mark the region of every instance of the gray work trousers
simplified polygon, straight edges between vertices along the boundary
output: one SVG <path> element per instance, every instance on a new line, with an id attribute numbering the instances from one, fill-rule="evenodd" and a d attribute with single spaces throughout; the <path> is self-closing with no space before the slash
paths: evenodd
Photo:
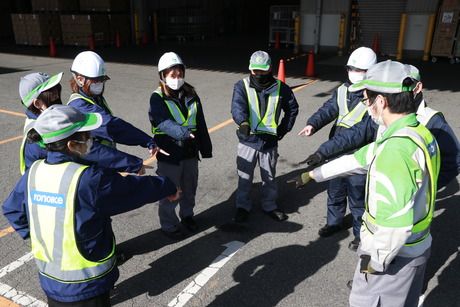
<path id="1" fill-rule="evenodd" d="M 259 165 L 262 182 L 261 201 L 262 209 L 267 212 L 274 210 L 278 207 L 276 203 L 277 195 L 277 185 L 275 181 L 277 160 L 278 156 L 277 147 L 275 147 L 266 151 L 258 151 L 239 142 L 237 150 L 237 158 L 238 186 L 236 194 L 236 207 L 251 211 L 252 205 L 250 195 L 253 179 L 254 170 L 258 161 Z"/>
<path id="2" fill-rule="evenodd" d="M 414 258 L 396 257 L 384 273 L 370 274 L 360 273 L 360 259 L 354 274 L 352 289 L 350 294 L 349 301 L 351 307 L 417 307 L 422 288 L 426 264 L 430 254 L 430 248 L 424 254 L 418 257 Z"/>
<path id="3" fill-rule="evenodd" d="M 194 215 L 193 209 L 195 205 L 195 198 L 198 180 L 198 158 L 191 158 L 193 159 L 182 160 L 179 165 L 159 161 L 157 171 L 158 175 L 167 177 L 177 185 L 182 191 L 181 197 L 179 201 L 170 202 L 165 198 L 160 200 L 158 210 L 161 229 L 168 232 L 174 231 L 178 229 L 179 220 L 175 211 L 177 204 L 179 204 L 179 214 L 180 218 L 191 217 Z"/>

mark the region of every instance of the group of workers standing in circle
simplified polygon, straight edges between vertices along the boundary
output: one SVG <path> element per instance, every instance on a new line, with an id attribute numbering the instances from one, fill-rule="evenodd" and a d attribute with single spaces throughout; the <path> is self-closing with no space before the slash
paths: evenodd
<path id="1" fill-rule="evenodd" d="M 189 232 L 198 232 L 199 226 L 194 219 L 195 196 L 198 184 L 198 163 L 201 158 L 212 158 L 212 146 L 201 101 L 193 86 L 184 81 L 186 68 L 180 57 L 174 52 L 163 53 L 158 63 L 159 85 L 151 95 L 148 115 L 152 128 L 151 136 L 113 114 L 103 95 L 107 76 L 103 59 L 91 50 L 77 55 L 72 64 L 70 86 L 72 93 L 66 105 L 61 102 L 62 73 L 52 76 L 37 71 L 20 78 L 19 93 L 27 116 L 20 153 L 21 178 L 3 205 L 3 214 L 21 237 L 31 241 L 32 252 L 38 266 L 40 283 L 51 306 L 110 306 L 110 292 L 119 276 L 114 236 L 110 217 L 158 201 L 161 231 L 170 238 L 180 241 Z M 359 259 L 351 287 L 350 306 L 416 306 L 422 289 L 423 277 L 431 245 L 430 225 L 432 220 L 437 189 L 457 177 L 460 162 L 457 138 L 441 113 L 428 107 L 423 97 L 420 73 L 416 67 L 389 60 L 378 63 L 375 53 L 370 48 L 360 47 L 351 54 L 346 65 L 348 80 L 337 89 L 329 100 L 310 117 L 299 135 L 310 136 L 328 124 L 334 122 L 329 139 L 303 162 L 315 168 L 287 181 L 299 188 L 311 181 L 329 181 L 327 204 L 327 222 L 318 232 L 323 238 L 342 230 L 347 203 L 353 217 L 353 239 L 349 244 L 350 249 L 357 252 Z M 252 206 L 250 194 L 255 166 L 259 165 L 262 179 L 261 208 L 268 216 L 280 222 L 289 218 L 277 204 L 276 168 L 278 156 L 278 143 L 294 126 L 299 106 L 290 87 L 273 77 L 271 58 L 265 51 L 255 51 L 249 61 L 249 76 L 235 83 L 231 105 L 232 118 L 238 126 L 237 170 L 238 182 L 234 223 L 248 223 Z M 145 147 L 158 161 L 157 176 L 145 175 L 147 167 L 142 159 L 118 150 L 116 144 Z M 175 212 L 179 204 L 179 217 Z"/>

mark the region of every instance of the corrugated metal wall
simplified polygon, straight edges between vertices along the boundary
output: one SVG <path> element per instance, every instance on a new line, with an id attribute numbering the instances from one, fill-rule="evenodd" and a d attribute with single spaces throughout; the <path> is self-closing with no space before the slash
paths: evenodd
<path id="1" fill-rule="evenodd" d="M 409 14 L 413 13 L 418 14 L 430 14 L 436 12 L 439 2 L 439 0 L 407 0 L 407 4 L 406 11 Z"/>
<path id="2" fill-rule="evenodd" d="M 377 33 L 380 37 L 380 50 L 382 54 L 392 55 L 396 55 L 397 44 L 399 33 L 401 15 L 406 9 L 407 0 L 388 0 L 384 1 L 368 0 L 359 0 L 360 28 L 360 41 L 362 46 L 367 46 L 371 47 L 374 38 Z"/>

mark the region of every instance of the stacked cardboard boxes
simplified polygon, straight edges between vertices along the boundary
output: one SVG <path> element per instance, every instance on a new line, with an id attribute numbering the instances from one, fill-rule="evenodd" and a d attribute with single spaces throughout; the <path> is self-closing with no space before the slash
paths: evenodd
<path id="1" fill-rule="evenodd" d="M 96 1 L 92 0 L 80 0 L 80 11 L 99 12 L 125 12 L 129 10 L 129 2 L 126 0 L 100 0 Z"/>
<path id="2" fill-rule="evenodd" d="M 45 46 L 49 44 L 49 38 L 52 37 L 55 39 L 56 43 L 60 43 L 61 37 L 60 21 L 58 15 L 52 14 L 12 14 L 11 17 L 13 25 L 16 44 L 23 44 L 35 46 Z"/>
<path id="3" fill-rule="evenodd" d="M 79 5 L 78 0 L 31 0 L 32 10 L 36 12 L 43 11 L 69 12 L 73 12 L 78 11 L 79 7 L 77 6 Z"/>
<path id="4" fill-rule="evenodd" d="M 458 28 L 459 21 L 460 15 L 460 0 L 444 0 L 439 10 L 438 18 L 433 40 L 431 52 L 432 56 L 450 57 L 454 57 L 454 50 Z"/>
<path id="5" fill-rule="evenodd" d="M 62 38 L 64 45 L 85 46 L 88 46 L 90 37 L 94 37 L 94 43 L 98 46 L 107 45 L 111 40 L 111 38 L 108 15 L 61 15 Z"/>

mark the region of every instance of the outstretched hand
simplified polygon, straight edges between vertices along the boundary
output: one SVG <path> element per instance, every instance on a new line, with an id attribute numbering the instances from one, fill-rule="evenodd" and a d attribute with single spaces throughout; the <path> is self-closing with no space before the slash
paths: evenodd
<path id="1" fill-rule="evenodd" d="M 295 183 L 295 188 L 298 189 L 299 189 L 303 187 L 309 182 L 313 179 L 312 178 L 310 175 L 310 172 L 305 172 L 293 178 L 286 181 L 286 183 L 290 184 Z"/>

